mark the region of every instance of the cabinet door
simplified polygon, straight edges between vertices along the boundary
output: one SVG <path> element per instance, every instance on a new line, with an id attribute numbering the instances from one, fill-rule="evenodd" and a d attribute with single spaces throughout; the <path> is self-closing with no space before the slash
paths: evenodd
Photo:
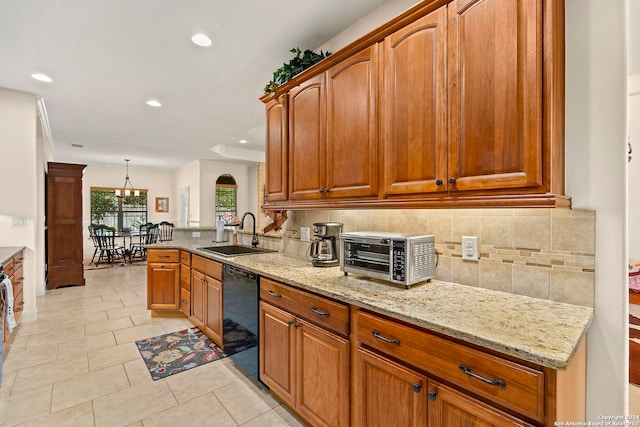
<path id="1" fill-rule="evenodd" d="M 205 275 L 195 269 L 192 271 L 191 292 L 191 321 L 200 328 L 204 328 L 204 287 L 205 287 L 204 283 Z"/>
<path id="2" fill-rule="evenodd" d="M 429 379 L 428 425 L 433 427 L 464 426 L 531 426 L 531 424 L 526 423 L 521 420 L 503 412 L 486 404 L 476 400 L 460 392 Z"/>
<path id="3" fill-rule="evenodd" d="M 298 325 L 297 346 L 296 354 L 298 378 L 297 382 L 298 390 L 296 407 L 302 415 L 314 425 L 336 427 L 349 425 L 349 341 L 304 321 L 296 319 Z"/>
<path id="4" fill-rule="evenodd" d="M 455 0 L 448 4 L 448 65 L 450 81 L 449 174 L 456 181 L 449 189 L 460 190 L 472 190 L 537 186 L 542 184 L 542 0 Z"/>
<path id="5" fill-rule="evenodd" d="M 378 44 L 374 45 L 352 56 L 329 69 L 327 75 L 326 107 L 327 111 L 327 162 L 325 196 L 332 198 L 375 196 L 378 190 L 378 139 L 377 120 Z"/>
<path id="6" fill-rule="evenodd" d="M 179 278 L 180 264 L 170 263 L 149 263 L 147 268 L 148 278 L 148 309 L 155 310 L 180 310 Z"/>
<path id="7" fill-rule="evenodd" d="M 447 190 L 447 116 L 448 106 L 446 89 L 447 85 L 445 72 L 446 54 L 446 7 L 442 7 L 387 37 L 383 43 L 384 57 L 384 84 L 381 110 L 383 149 L 383 190 L 386 195 L 406 195 Z"/>
<path id="8" fill-rule="evenodd" d="M 366 427 L 406 426 L 418 426 L 423 427 L 427 425 L 427 382 L 426 377 L 418 373 L 364 349 L 358 347 L 356 351 L 354 369 L 353 398 L 354 421 L 356 426 Z"/>
<path id="9" fill-rule="evenodd" d="M 295 355 L 295 345 L 296 335 L 294 325 L 295 317 L 288 313 L 263 302 L 260 302 L 260 329 L 259 334 L 260 378 L 278 397 L 291 406 L 295 405 L 296 395 L 295 380 L 296 376 Z"/>
<path id="10" fill-rule="evenodd" d="M 265 197 L 267 202 L 280 201 L 284 201 L 288 199 L 287 127 L 286 94 L 272 100 L 266 104 L 266 163 L 267 167 L 266 172 L 266 176 Z"/>
<path id="11" fill-rule="evenodd" d="M 188 318 L 191 314 L 191 293 L 182 287 L 180 290 L 181 296 L 180 307 L 180 309 Z"/>
<path id="12" fill-rule="evenodd" d="M 326 122 L 324 73 L 311 78 L 300 85 L 290 90 L 288 103 L 289 125 L 289 179 L 290 199 L 294 200 L 317 199 L 324 197 L 326 166 Z"/>
<path id="13" fill-rule="evenodd" d="M 209 276 L 206 276 L 205 281 L 205 299 L 204 297 L 205 306 L 204 331 L 219 347 L 223 348 L 223 293 L 222 282 Z"/>

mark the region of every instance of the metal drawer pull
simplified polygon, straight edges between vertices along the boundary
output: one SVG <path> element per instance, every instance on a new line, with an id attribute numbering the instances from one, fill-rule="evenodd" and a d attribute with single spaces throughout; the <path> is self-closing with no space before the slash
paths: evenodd
<path id="1" fill-rule="evenodd" d="M 278 298 L 281 298 L 281 294 L 276 293 L 270 290 L 267 293 L 271 296 Z"/>
<path id="2" fill-rule="evenodd" d="M 400 341 L 399 340 L 394 338 L 392 339 L 387 338 L 379 334 L 380 333 L 376 330 L 372 330 L 372 335 L 376 338 L 385 342 L 392 344 L 399 345 L 400 343 Z"/>
<path id="3" fill-rule="evenodd" d="M 437 396 L 437 392 L 433 391 L 429 392 L 428 391 L 428 396 L 429 400 L 434 401 L 436 400 Z"/>
<path id="4" fill-rule="evenodd" d="M 496 379 L 491 380 L 474 373 L 466 365 L 460 364 L 459 367 L 465 374 L 471 377 L 479 380 L 491 385 L 494 385 L 499 387 L 504 388 L 506 387 L 506 383 L 502 380 Z"/>
<path id="5" fill-rule="evenodd" d="M 171 256 L 167 255 L 158 255 L 159 258 L 168 258 Z"/>
<path id="6" fill-rule="evenodd" d="M 322 316 L 326 316 L 328 317 L 330 315 L 329 312 L 321 311 L 317 309 L 315 308 L 317 307 L 311 307 L 311 311 L 316 314 Z"/>

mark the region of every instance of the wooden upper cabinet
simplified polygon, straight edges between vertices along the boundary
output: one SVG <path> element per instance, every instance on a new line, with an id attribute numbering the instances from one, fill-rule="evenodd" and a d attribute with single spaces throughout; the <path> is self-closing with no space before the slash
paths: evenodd
<path id="1" fill-rule="evenodd" d="M 326 162 L 325 78 L 325 74 L 320 74 L 291 89 L 289 93 L 289 184 L 291 200 L 310 199 L 318 199 L 323 197 Z M 270 163 L 268 169 L 272 167 Z"/>
<path id="2" fill-rule="evenodd" d="M 332 198 L 353 198 L 376 195 L 378 191 L 378 141 L 377 118 L 377 90 L 378 80 L 377 65 L 378 44 L 375 44 L 339 63 L 328 70 L 326 79 L 327 85 L 326 97 L 327 117 L 327 161 L 325 191 L 325 196 Z"/>
<path id="3" fill-rule="evenodd" d="M 448 63 L 450 116 L 449 139 L 449 178 L 456 179 L 450 190 L 484 190 L 488 189 L 539 186 L 543 184 L 542 109 L 542 0 L 455 0 L 448 4 Z"/>
<path id="4" fill-rule="evenodd" d="M 446 8 L 442 7 L 387 37 L 383 42 L 384 60 L 384 72 L 381 117 L 383 155 L 383 195 L 403 195 L 447 190 L 447 102 L 445 66 L 446 56 Z"/>
<path id="5" fill-rule="evenodd" d="M 284 201 L 288 199 L 288 172 L 287 145 L 286 94 L 281 96 L 268 102 L 266 106 L 266 162 L 269 166 L 266 177 L 265 197 L 267 201 Z"/>

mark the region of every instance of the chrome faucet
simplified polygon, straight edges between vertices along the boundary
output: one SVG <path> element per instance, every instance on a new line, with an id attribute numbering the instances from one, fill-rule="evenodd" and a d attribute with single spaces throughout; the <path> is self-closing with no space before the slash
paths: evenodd
<path id="1" fill-rule="evenodd" d="M 243 215 L 239 225 L 239 229 L 244 229 L 244 224 L 245 218 L 248 214 L 252 217 L 253 221 L 253 232 L 251 246 L 255 248 L 256 247 L 257 247 L 259 243 L 258 238 L 256 232 L 256 220 L 254 215 L 250 212 L 245 212 Z"/>

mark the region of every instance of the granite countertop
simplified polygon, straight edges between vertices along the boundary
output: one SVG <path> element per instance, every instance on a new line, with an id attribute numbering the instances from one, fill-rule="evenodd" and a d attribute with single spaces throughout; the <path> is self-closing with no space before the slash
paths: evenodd
<path id="1" fill-rule="evenodd" d="M 12 258 L 18 253 L 24 249 L 25 248 L 21 246 L 19 247 L 0 247 L 0 265 L 2 265 Z"/>
<path id="2" fill-rule="evenodd" d="M 203 244 L 173 241 L 152 245 L 156 247 L 186 249 L 205 257 L 253 271 L 260 275 L 348 303 L 452 337 L 553 369 L 566 369 L 574 352 L 583 338 L 594 316 L 595 311 L 591 308 L 533 298 L 435 280 L 415 285 L 409 289 L 354 275 L 345 276 L 338 267 L 322 268 L 313 267 L 310 262 L 285 256 L 280 253 L 255 254 L 232 257 L 223 257 L 197 249 Z"/>

